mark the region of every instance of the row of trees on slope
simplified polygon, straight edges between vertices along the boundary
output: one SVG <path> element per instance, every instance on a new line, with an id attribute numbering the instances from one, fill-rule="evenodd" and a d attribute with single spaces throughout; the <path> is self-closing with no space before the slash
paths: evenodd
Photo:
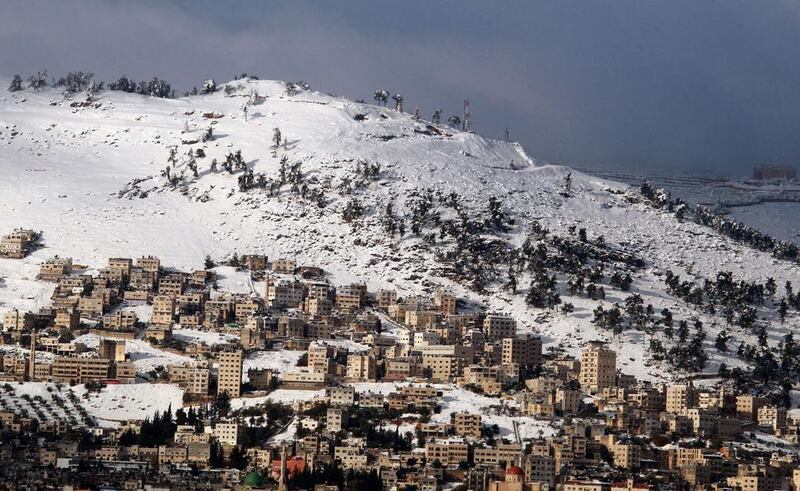
<path id="1" fill-rule="evenodd" d="M 708 208 L 698 205 L 692 210 L 680 199 L 673 199 L 667 191 L 654 187 L 650 182 L 646 181 L 639 187 L 640 194 L 649 205 L 657 209 L 661 209 L 674 214 L 680 221 L 691 215 L 696 223 L 712 228 L 719 233 L 739 242 L 761 251 L 771 252 L 775 258 L 795 261 L 800 260 L 800 249 L 797 244 L 787 241 L 778 240 L 754 228 L 713 212 Z"/>
<path id="2" fill-rule="evenodd" d="M 390 92 L 386 89 L 379 89 L 374 92 L 373 98 L 379 106 L 387 106 L 389 98 L 393 100 L 395 105 L 394 109 L 403 113 L 403 107 L 404 97 L 398 93 L 390 96 Z M 448 124 L 454 128 L 462 127 L 462 120 L 460 116 L 456 115 L 451 115 L 447 120 Z M 431 120 L 432 124 L 441 124 L 442 109 L 434 110 Z M 418 120 L 421 118 L 419 110 L 417 107 L 414 114 L 414 118 Z"/>
<path id="3" fill-rule="evenodd" d="M 46 87 L 63 88 L 67 93 L 72 94 L 83 92 L 94 94 L 106 89 L 126 92 L 165 98 L 174 97 L 175 93 L 170 83 L 155 77 L 149 81 L 142 80 L 138 82 L 124 75 L 117 79 L 109 82 L 95 81 L 93 73 L 80 71 L 70 72 L 65 76 L 57 78 L 48 76 L 47 70 L 41 70 L 24 80 L 19 74 L 15 74 L 8 89 L 11 93 L 23 90 L 27 87 L 37 92 Z"/>

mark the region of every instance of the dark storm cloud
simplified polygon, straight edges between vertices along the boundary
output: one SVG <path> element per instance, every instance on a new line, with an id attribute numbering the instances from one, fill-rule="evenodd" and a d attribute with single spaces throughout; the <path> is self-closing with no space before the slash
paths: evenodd
<path id="1" fill-rule="evenodd" d="M 458 112 L 463 98 L 470 98 L 477 131 L 490 136 L 500 136 L 506 124 L 533 156 L 557 162 L 694 169 L 701 168 L 738 174 L 767 159 L 800 164 L 800 63 L 796 57 L 800 39 L 800 4 L 792 1 L 733 1 L 485 2 L 383 2 L 377 1 L 269 3 L 217 1 L 141 2 L 62 1 L 0 3 L 0 73 L 7 76 L 47 68 L 54 74 L 76 69 L 91 70 L 106 80 L 124 73 L 138 78 L 163 77 L 186 89 L 209 77 L 224 81 L 243 71 L 274 79 L 306 79 L 317 89 L 367 100 L 377 86 L 404 94 L 409 110 L 418 104 L 426 116 L 440 106 L 448 114 Z"/>

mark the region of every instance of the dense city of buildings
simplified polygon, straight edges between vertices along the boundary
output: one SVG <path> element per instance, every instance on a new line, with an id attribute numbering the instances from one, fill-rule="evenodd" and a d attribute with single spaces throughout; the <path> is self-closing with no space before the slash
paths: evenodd
<path id="1" fill-rule="evenodd" d="M 785 401 L 705 379 L 652 383 L 619 370 L 618 354 L 601 341 L 586 343 L 578 357 L 543 348 L 541 338 L 517 325 L 511 316 L 466 309 L 453 292 L 441 287 L 424 296 L 402 297 L 394 289 L 369 290 L 365 284 L 334 285 L 320 268 L 257 254 L 230 259 L 227 265 L 249 276 L 250 293 L 226 292 L 218 286 L 218 268 L 207 259 L 207 269 L 185 272 L 166 269 L 156 257 L 112 258 L 93 275 L 69 258 L 55 257 L 41 264 L 38 280 L 54 284 L 51 303 L 35 312 L 12 309 L 2 312 L 0 375 L 0 487 L 35 489 L 381 489 L 508 491 L 611 491 L 700 489 L 758 491 L 800 489 L 800 466 L 795 449 L 800 428 L 800 415 L 788 413 Z M 115 416 L 93 410 L 88 401 L 119 383 L 141 390 L 177 385 L 182 392 L 182 403 L 139 419 L 124 417 L 131 402 L 120 400 Z M 38 237 L 31 231 L 15 231 L 0 242 L 0 256 L 25 258 Z M 170 361 L 153 368 L 134 346 L 143 346 Z M 218 342 L 187 341 L 180 331 L 213 335 Z M 271 363 L 289 353 L 296 355 L 292 364 Z M 525 422 L 536 422 L 540 431 L 522 431 Z"/>

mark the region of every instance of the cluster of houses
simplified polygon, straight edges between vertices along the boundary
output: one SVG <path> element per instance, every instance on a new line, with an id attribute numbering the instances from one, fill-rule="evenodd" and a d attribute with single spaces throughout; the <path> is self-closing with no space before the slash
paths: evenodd
<path id="1" fill-rule="evenodd" d="M 474 491 L 607 491 L 643 489 L 702 489 L 756 491 L 800 489 L 800 464 L 791 447 L 799 442 L 800 416 L 788 413 L 781 400 L 740 392 L 736 387 L 691 380 L 659 384 L 641 381 L 617 368 L 617 354 L 603 342 L 589 342 L 577 358 L 557 351 L 543 352 L 541 338 L 520 330 L 512 316 L 462 310 L 457 295 L 442 287 L 429 296 L 400 297 L 396 290 L 369 291 L 364 284 L 332 285 L 320 268 L 299 266 L 294 261 L 247 254 L 237 264 L 263 285 L 263 291 L 232 293 L 218 290 L 215 270 L 166 271 L 156 257 L 113 258 L 94 275 L 68 258 L 55 257 L 41 264 L 39 280 L 55 283 L 51 305 L 33 313 L 10 309 L 2 315 L 1 348 L 10 347 L 0 359 L 0 382 L 23 383 L 30 381 L 74 384 L 142 383 L 179 385 L 188 408 L 232 398 L 248 406 L 248 398 L 261 398 L 274 390 L 318 390 L 317 397 L 291 399 L 291 423 L 280 431 L 295 431 L 288 438 L 252 440 L 255 412 L 222 411 L 194 422 L 176 421 L 169 442 L 148 446 L 131 440 L 148 422 L 124 421 L 116 428 L 90 427 L 91 446 L 75 436 L 75 429 L 0 407 L 1 461 L 15 463 L 0 473 L 23 480 L 36 474 L 43 485 L 62 485 L 68 477 L 85 476 L 86 468 L 122 489 L 206 487 L 216 489 L 292 488 L 308 481 L 314 470 L 334 466 L 354 476 L 377 476 L 385 489 L 439 490 L 456 482 Z M 132 362 L 127 344 L 145 341 L 157 349 L 193 359 L 144 373 Z M 498 401 L 491 410 L 465 407 L 446 412 L 454 388 Z M 232 335 L 214 345 L 181 342 L 172 332 L 182 329 Z M 268 359 L 286 351 L 301 352 L 297 366 L 252 363 L 245 372 L 245 360 Z M 22 257 L 7 250 L 25 250 L 36 237 L 16 230 L 2 250 L 5 257 Z M 517 426 L 528 420 L 536 420 L 552 431 L 535 435 L 521 433 Z M 343 483 L 314 481 L 314 489 L 337 490 Z M 82 334 L 95 334 L 97 346 L 75 339 Z M 22 435 L 38 432 L 44 436 L 34 444 Z M 60 470 L 42 478 L 41 467 Z"/>

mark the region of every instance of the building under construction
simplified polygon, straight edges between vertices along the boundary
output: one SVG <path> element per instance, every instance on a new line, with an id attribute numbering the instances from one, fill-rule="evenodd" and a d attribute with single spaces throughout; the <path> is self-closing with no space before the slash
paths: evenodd
<path id="1" fill-rule="evenodd" d="M 772 164 L 763 164 L 754 168 L 753 173 L 753 178 L 757 180 L 770 181 L 787 181 L 796 179 L 796 171 L 794 167 L 787 165 L 770 163 Z"/>

